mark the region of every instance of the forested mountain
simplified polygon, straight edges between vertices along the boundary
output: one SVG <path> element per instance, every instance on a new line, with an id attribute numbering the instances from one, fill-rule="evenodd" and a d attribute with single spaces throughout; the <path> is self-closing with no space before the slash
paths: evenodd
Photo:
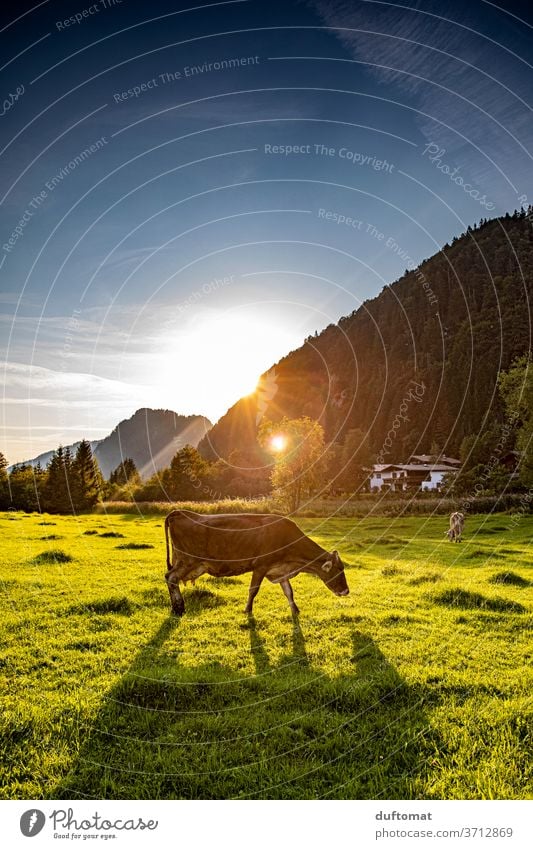
<path id="1" fill-rule="evenodd" d="M 98 443 L 94 454 L 105 477 L 126 457 L 133 459 L 142 478 L 149 477 L 159 470 L 169 465 L 172 458 L 178 450 L 188 444 L 196 447 L 211 426 L 211 422 L 205 417 L 196 415 L 188 416 L 179 415 L 171 410 L 138 409 L 131 418 L 120 422 L 108 437 Z"/>
<path id="2" fill-rule="evenodd" d="M 176 452 L 187 444 L 196 446 L 211 426 L 211 422 L 206 418 L 198 415 L 184 416 L 169 410 L 157 410 L 145 408 L 136 411 L 131 418 L 121 421 L 106 438 L 91 443 L 94 455 L 105 478 L 127 457 L 133 459 L 142 478 L 147 478 L 168 465 Z M 26 462 L 35 466 L 39 462 L 44 468 L 55 452 L 49 452 Z M 80 443 L 69 446 L 73 455 Z"/>
<path id="3" fill-rule="evenodd" d="M 256 437 L 258 413 L 274 421 L 306 415 L 323 423 L 328 442 L 340 442 L 349 429 L 358 428 L 368 435 L 368 447 L 379 456 L 392 428 L 386 459 L 404 459 L 412 453 L 428 452 L 435 443 L 449 455 L 457 455 L 462 439 L 505 417 L 497 389 L 498 373 L 531 348 L 531 299 L 533 287 L 533 211 L 481 222 L 402 277 L 350 315 L 306 341 L 302 347 L 286 356 L 263 379 L 260 394 L 239 400 L 198 445 L 204 456 L 229 458 L 235 450 L 251 464 L 259 459 Z"/>

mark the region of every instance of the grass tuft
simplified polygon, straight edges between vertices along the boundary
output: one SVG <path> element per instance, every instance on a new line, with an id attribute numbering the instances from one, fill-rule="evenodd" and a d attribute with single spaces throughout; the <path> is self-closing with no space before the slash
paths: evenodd
<path id="1" fill-rule="evenodd" d="M 70 608 L 69 613 L 91 613 L 99 615 L 111 614 L 130 615 L 137 609 L 137 605 L 125 596 L 120 597 L 110 597 L 106 599 L 90 601 L 83 604 Z"/>
<path id="2" fill-rule="evenodd" d="M 105 538 L 124 538 L 125 535 L 119 532 L 111 531 L 107 531 L 109 532 L 104 532 L 99 534 L 100 537 Z"/>
<path id="3" fill-rule="evenodd" d="M 519 587 L 529 587 L 531 582 L 516 573 L 508 571 L 510 572 L 500 572 L 489 578 L 489 582 L 493 584 L 518 586 Z"/>
<path id="4" fill-rule="evenodd" d="M 143 543 L 127 543 L 116 546 L 117 549 L 122 550 L 136 550 L 153 549 L 155 546 L 151 544 Z"/>
<path id="5" fill-rule="evenodd" d="M 458 588 L 452 588 L 432 597 L 434 603 L 451 607 L 465 609 L 483 609 L 498 612 L 521 613 L 525 612 L 525 608 L 522 604 L 498 597 L 494 598 L 488 598 L 479 593 L 472 592 Z"/>
<path id="6" fill-rule="evenodd" d="M 73 557 L 61 550 L 57 549 L 58 550 L 51 550 L 45 551 L 35 556 L 34 561 L 36 563 L 42 564 L 51 563 L 65 563 L 73 561 Z"/>
<path id="7" fill-rule="evenodd" d="M 427 573 L 414 577 L 407 582 L 413 586 L 418 586 L 425 583 L 435 583 L 442 580 L 442 575 L 436 572 L 430 572 L 432 573 Z"/>
<path id="8" fill-rule="evenodd" d="M 90 529 L 83 532 L 83 535 L 97 535 L 98 533 L 98 531 L 93 529 Z"/>
<path id="9" fill-rule="evenodd" d="M 503 559 L 503 554 L 494 552 L 492 549 L 486 550 L 479 549 L 475 549 L 463 555 L 465 560 L 475 560 L 482 559 L 486 561 L 490 561 L 498 559 Z"/>

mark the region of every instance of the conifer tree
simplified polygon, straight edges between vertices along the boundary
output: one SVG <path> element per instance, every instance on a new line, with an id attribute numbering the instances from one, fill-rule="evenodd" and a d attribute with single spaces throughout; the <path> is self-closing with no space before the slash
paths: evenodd
<path id="1" fill-rule="evenodd" d="M 70 474 L 72 503 L 75 511 L 81 511 L 91 509 L 96 503 L 98 499 L 102 481 L 102 477 L 96 460 L 93 455 L 90 443 L 86 440 L 82 440 L 79 445 L 74 460 L 72 461 Z"/>
<path id="2" fill-rule="evenodd" d="M 9 497 L 9 481 L 7 471 L 7 461 L 4 455 L 0 451 L 0 509 L 6 509 L 9 505 L 10 498 Z"/>
<path id="3" fill-rule="evenodd" d="M 67 513 L 72 512 L 71 486 L 72 482 L 72 459 L 70 450 L 59 446 L 57 450 L 52 457 L 47 467 L 47 475 L 45 484 L 43 488 L 43 509 L 48 512 L 55 513 Z"/>
<path id="4" fill-rule="evenodd" d="M 109 479 L 109 483 L 121 486 L 127 483 L 140 482 L 140 477 L 136 465 L 133 459 L 128 457 L 123 460 L 111 473 Z"/>

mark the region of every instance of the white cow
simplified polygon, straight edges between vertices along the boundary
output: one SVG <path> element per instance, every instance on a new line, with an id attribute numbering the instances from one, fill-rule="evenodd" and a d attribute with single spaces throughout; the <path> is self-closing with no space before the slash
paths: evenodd
<path id="1" fill-rule="evenodd" d="M 459 512 L 453 512 L 450 517 L 450 528 L 446 533 L 450 542 L 461 542 L 461 538 L 464 526 L 465 518 L 463 513 Z"/>

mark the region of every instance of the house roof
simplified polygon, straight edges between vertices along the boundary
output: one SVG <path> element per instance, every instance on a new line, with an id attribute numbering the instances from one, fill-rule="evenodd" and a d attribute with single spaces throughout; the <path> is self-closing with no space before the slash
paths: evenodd
<path id="1" fill-rule="evenodd" d="M 432 464 L 427 466 L 419 464 L 389 464 L 387 465 L 374 465 L 372 469 L 372 473 L 380 473 L 387 470 L 401 470 L 409 472 L 422 472 L 427 473 L 432 471 L 437 472 L 446 472 L 455 471 L 452 467 L 442 464 Z"/>
<path id="2" fill-rule="evenodd" d="M 405 471 L 420 472 L 429 472 L 433 471 L 438 472 L 449 472 L 454 470 L 453 468 L 447 465 L 441 464 L 430 464 L 426 465 L 416 464 L 402 464 L 397 467 Z"/>
<path id="3" fill-rule="evenodd" d="M 444 464 L 435 464 L 427 467 L 429 471 L 446 472 L 459 471 L 452 466 Z"/>
<path id="4" fill-rule="evenodd" d="M 433 462 L 439 462 L 442 464 L 461 465 L 461 460 L 444 455 L 440 455 L 435 458 L 435 455 L 421 454 L 423 455 L 411 455 L 409 458 L 410 461 L 416 461 L 421 464 L 429 464 Z"/>

